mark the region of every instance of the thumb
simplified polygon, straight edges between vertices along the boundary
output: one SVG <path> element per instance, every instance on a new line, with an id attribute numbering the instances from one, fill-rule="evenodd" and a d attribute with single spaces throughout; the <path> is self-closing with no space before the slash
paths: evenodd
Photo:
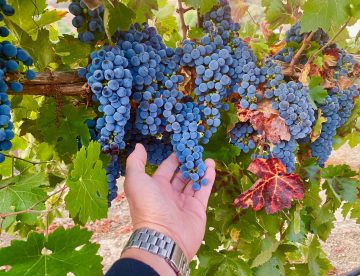
<path id="1" fill-rule="evenodd" d="M 126 174 L 127 176 L 140 173 L 144 173 L 147 160 L 147 153 L 143 145 L 139 143 L 137 143 L 134 150 L 129 156 L 127 159 L 126 164 Z"/>

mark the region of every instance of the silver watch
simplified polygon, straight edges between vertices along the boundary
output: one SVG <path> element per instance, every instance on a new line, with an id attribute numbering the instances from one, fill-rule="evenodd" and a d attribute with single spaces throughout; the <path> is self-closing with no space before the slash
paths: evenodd
<path id="1" fill-rule="evenodd" d="M 175 272 L 179 276 L 186 276 L 190 275 L 189 264 L 184 254 L 179 246 L 170 238 L 161 233 L 151 229 L 145 228 L 140 228 L 133 232 L 123 251 L 129 248 L 136 248 L 141 249 L 156 255 L 163 257 Z"/>

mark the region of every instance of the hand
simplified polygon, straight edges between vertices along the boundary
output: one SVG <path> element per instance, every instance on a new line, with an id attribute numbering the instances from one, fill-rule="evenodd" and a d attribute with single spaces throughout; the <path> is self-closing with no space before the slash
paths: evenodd
<path id="1" fill-rule="evenodd" d="M 134 151 L 127 159 L 125 184 L 125 193 L 129 203 L 132 220 L 135 230 L 139 228 L 146 227 L 159 231 L 173 239 L 176 243 L 183 251 L 189 262 L 192 259 L 200 247 L 204 236 L 206 223 L 206 210 L 208 201 L 215 178 L 215 162 L 210 159 L 205 161 L 207 169 L 204 177 L 209 181 L 207 186 L 202 186 L 199 191 L 194 192 L 191 187 L 191 183 L 183 179 L 180 171 L 176 172 L 179 164 L 175 154 L 170 155 L 158 168 L 152 177 L 145 173 L 145 167 L 147 159 L 147 154 L 144 148 L 141 144 L 137 144 Z"/>

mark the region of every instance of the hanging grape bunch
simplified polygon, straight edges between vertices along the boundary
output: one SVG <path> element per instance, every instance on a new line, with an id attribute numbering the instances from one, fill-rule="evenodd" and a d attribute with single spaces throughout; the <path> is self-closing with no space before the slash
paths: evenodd
<path id="1" fill-rule="evenodd" d="M 10 112 L 11 110 L 10 102 L 6 92 L 10 89 L 13 92 L 17 93 L 22 91 L 23 87 L 20 81 L 25 78 L 32 81 L 36 75 L 29 67 L 33 65 L 33 59 L 22 49 L 17 47 L 8 41 L 2 41 L 0 44 L 0 90 L 0 164 L 5 160 L 4 151 L 10 150 L 12 146 L 11 140 L 14 138 L 13 125 Z M 14 15 L 14 9 L 4 0 L 0 2 L 0 18 L 2 22 L 5 16 L 10 16 Z M 8 29 L 4 26 L 0 26 L 0 36 L 7 37 L 10 33 Z"/>
<path id="2" fill-rule="evenodd" d="M 248 121 L 241 122 L 229 131 L 229 142 L 245 153 L 250 152 L 253 158 L 279 158 L 289 173 L 294 171 L 297 151 L 300 143 L 308 141 L 318 116 L 310 100 L 308 87 L 283 75 L 281 66 L 276 61 L 291 63 L 294 55 L 296 45 L 309 35 L 301 32 L 299 23 L 295 24 L 286 34 L 285 41 L 292 44 L 283 48 L 275 55 L 266 59 L 262 65 L 239 35 L 239 25 L 232 20 L 230 7 L 227 1 L 221 0 L 212 10 L 204 15 L 203 25 L 206 35 L 197 41 L 185 40 L 182 45 L 174 50 L 166 47 L 156 29 L 147 25 L 134 24 L 126 31 L 118 31 L 111 37 L 116 46 L 107 46 L 91 55 L 91 64 L 83 71 L 99 105 L 98 111 L 105 115 L 97 120 L 96 128 L 99 134 L 97 138 L 102 146 L 102 150 L 112 158 L 108 171 L 109 189 L 109 201 L 115 197 L 115 180 L 120 176 L 123 165 L 118 165 L 121 159 L 119 155 L 127 156 L 134 147 L 134 141 L 143 143 L 149 154 L 149 163 L 158 164 L 170 154 L 172 148 L 180 162 L 180 169 L 184 178 L 191 180 L 195 192 L 208 182 L 203 178 L 206 168 L 202 157 L 204 150 L 203 145 L 207 144 L 221 123 L 221 112 L 229 110 L 229 98 L 236 94 L 238 108 L 256 114 L 259 105 L 269 102 L 271 107 L 286 127 L 289 134 L 288 138 L 275 141 L 267 138 L 266 133 Z M 334 130 L 340 126 L 340 122 L 332 125 L 332 130 L 326 135 L 328 126 L 324 125 L 324 134 L 311 146 L 314 156 L 319 158 L 319 164 L 323 165 L 331 151 L 332 138 L 335 134 Z M 349 72 L 354 62 L 348 55 L 331 44 L 329 48 L 336 48 L 341 57 L 334 69 L 334 75 L 345 75 L 343 63 Z M 345 122 L 353 106 L 346 106 L 345 100 L 352 104 L 357 89 L 354 85 L 351 93 L 337 89 L 337 93 L 329 91 L 329 96 L 343 94 L 343 115 Z M 193 80 L 193 92 L 183 91 L 184 73 L 178 74 L 180 67 L 185 73 L 195 69 L 196 75 Z M 330 38 L 320 29 L 312 34 L 311 40 L 323 46 Z M 163 148 L 157 152 L 156 159 L 150 141 L 154 143 L 164 143 Z M 318 152 L 316 144 L 326 140 L 327 150 Z M 303 65 L 308 61 L 303 53 L 296 62 Z M 262 153 L 257 155 L 257 141 L 261 141 Z M 73 2 L 70 9 L 82 6 Z M 325 108 L 326 104 L 317 106 L 321 109 Z M 136 109 L 131 111 L 130 102 Z M 331 116 L 324 112 L 324 116 Z"/>
<path id="3" fill-rule="evenodd" d="M 101 6 L 93 10 L 89 9 L 83 0 L 72 0 L 72 2 L 69 6 L 69 12 L 75 16 L 72 21 L 73 26 L 77 29 L 78 33 L 78 37 L 80 41 L 86 43 L 90 43 L 97 39 L 103 39 L 105 34 L 103 19 L 104 12 L 104 8 L 105 7 Z"/>

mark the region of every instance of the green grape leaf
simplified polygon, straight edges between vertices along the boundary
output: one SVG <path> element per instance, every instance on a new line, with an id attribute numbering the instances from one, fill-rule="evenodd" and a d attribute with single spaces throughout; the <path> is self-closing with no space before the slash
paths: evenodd
<path id="1" fill-rule="evenodd" d="M 0 181 L 0 213 L 3 214 L 26 210 L 30 208 L 36 210 L 45 210 L 45 205 L 43 201 L 48 196 L 41 186 L 48 185 L 48 181 L 45 176 L 46 173 L 40 172 L 32 175 L 21 175 L 5 179 Z M 5 217 L 2 227 L 5 228 L 17 219 L 32 226 L 35 222 L 38 214 L 29 212 L 27 213 L 19 214 L 15 216 L 11 216 Z"/>
<path id="2" fill-rule="evenodd" d="M 331 165 L 321 170 L 321 177 L 326 180 L 326 181 L 330 186 L 329 188 L 331 193 L 333 193 L 335 197 L 337 197 L 340 201 L 345 200 L 351 203 L 354 203 L 356 199 L 358 191 L 357 187 L 360 187 L 360 182 L 352 177 L 357 176 L 356 172 L 352 171 L 348 165 L 339 165 L 335 166 Z"/>
<path id="3" fill-rule="evenodd" d="M 360 144 L 360 132 L 350 132 L 352 133 L 348 133 L 344 138 L 343 136 L 343 141 L 341 142 L 345 143 L 347 140 L 351 148 L 353 148 Z"/>
<path id="4" fill-rule="evenodd" d="M 314 76 L 316 77 L 311 77 L 309 85 L 309 95 L 312 100 L 320 104 L 324 103 L 325 99 L 326 98 L 328 94 L 326 89 L 325 89 L 320 85 L 322 82 L 324 80 L 320 77 Z"/>
<path id="5" fill-rule="evenodd" d="M 227 138 L 227 131 L 228 131 L 227 127 L 233 126 L 238 120 L 236 111 L 234 107 L 230 105 L 230 110 L 223 114 L 222 115 L 222 123 L 218 130 L 211 138 L 209 143 L 204 146 L 204 154 L 205 158 L 210 158 L 227 163 L 229 163 L 236 157 L 240 155 L 240 149 L 230 144 Z"/>
<path id="6" fill-rule="evenodd" d="M 76 65 L 80 64 L 87 65 L 88 60 L 87 60 L 92 50 L 91 45 L 80 42 L 80 40 L 71 35 L 67 35 L 65 34 L 55 46 L 55 50 L 56 54 L 60 56 L 63 63 L 69 65 Z"/>
<path id="7" fill-rule="evenodd" d="M 326 271 L 327 273 L 332 267 L 331 263 L 330 262 L 326 257 L 325 253 L 322 250 L 319 241 L 316 236 L 314 236 L 308 248 L 307 259 L 310 275 L 326 275 Z"/>
<path id="8" fill-rule="evenodd" d="M 348 18 L 346 11 L 346 7 L 348 2 L 347 0 L 309 0 L 305 2 L 303 15 L 301 18 L 301 31 L 304 32 L 316 31 L 318 28 L 322 28 L 325 32 L 329 31 L 331 27 L 339 28 L 345 23 Z"/>
<path id="9" fill-rule="evenodd" d="M 6 273 L 10 275 L 39 276 L 47 275 L 50 276 L 67 275 L 71 273 L 78 276 L 97 275 L 102 275 L 101 257 L 96 254 L 100 245 L 90 242 L 92 233 L 86 229 L 82 229 L 78 226 L 67 230 L 61 227 L 57 229 L 47 237 L 39 233 L 31 232 L 26 241 L 17 240 L 13 240 L 10 246 L 0 249 L 0 266 L 9 266 L 10 270 Z"/>
<path id="10" fill-rule="evenodd" d="M 179 32 L 177 20 L 175 16 L 174 15 L 174 6 L 170 5 L 165 2 L 166 3 L 159 3 L 159 9 L 153 13 L 155 13 L 155 26 L 158 32 L 162 37 L 164 42 L 167 46 L 175 48 L 176 47 L 176 43 L 181 39 Z"/>
<path id="11" fill-rule="evenodd" d="M 103 165 L 100 159 L 99 161 L 100 151 L 100 145 L 95 142 L 91 142 L 87 148 L 82 147 L 78 153 L 74 162 L 74 168 L 68 177 L 67 184 L 69 186 L 70 190 L 65 198 L 66 208 L 69 210 L 71 217 L 76 218 L 83 224 L 87 222 L 89 218 L 94 220 L 106 217 L 107 213 L 107 195 L 108 193 L 106 171 L 103 169 Z"/>
<path id="12" fill-rule="evenodd" d="M 136 11 L 136 17 L 135 22 L 147 22 L 147 20 L 152 18 L 154 14 L 153 11 L 158 9 L 158 5 L 157 0 L 130 0 L 127 5 L 130 8 L 134 11 Z"/>
<path id="13" fill-rule="evenodd" d="M 357 201 L 355 205 L 354 204 L 353 208 L 351 212 L 351 216 L 349 216 L 353 219 L 355 219 L 357 224 L 360 224 L 360 201 Z"/>
<path id="14" fill-rule="evenodd" d="M 192 269 L 191 272 L 192 275 L 223 275 L 227 276 L 234 275 L 252 275 L 251 270 L 249 266 L 246 262 L 239 258 L 238 254 L 234 252 L 226 252 L 226 254 L 222 254 L 215 251 L 209 251 L 201 252 L 200 250 L 198 256 L 200 263 L 199 267 L 196 269 Z"/>
<path id="15" fill-rule="evenodd" d="M 285 275 L 284 272 L 284 267 L 279 257 L 273 256 L 266 262 L 260 266 L 255 269 L 255 273 L 252 275 L 258 276 L 262 276 L 269 275 L 274 276 L 281 275 Z"/>
<path id="16" fill-rule="evenodd" d="M 90 136 L 89 131 L 85 121 L 93 116 L 91 110 L 84 107 L 75 107 L 71 104 L 65 104 L 59 112 L 56 111 L 56 102 L 50 98 L 42 106 L 39 111 L 40 114 L 38 119 L 36 119 L 36 127 L 40 130 L 43 141 L 51 145 L 55 145 L 56 151 L 64 157 L 68 157 L 76 153 L 78 149 L 77 138 L 79 135 L 83 141 L 90 141 Z"/>
<path id="17" fill-rule="evenodd" d="M 280 243 L 276 241 L 274 242 L 269 242 L 268 246 L 267 248 L 262 250 L 260 254 L 256 256 L 256 258 L 252 261 L 251 268 L 254 268 L 262 265 L 269 261 L 272 257 L 272 254 L 276 251 L 279 246 Z M 266 241 L 268 240 L 263 240 Z"/>
<path id="18" fill-rule="evenodd" d="M 11 21 L 17 25 L 27 33 L 33 40 L 37 40 L 38 33 L 42 30 L 41 29 L 53 23 L 58 21 L 67 15 L 67 11 L 54 10 L 46 10 L 47 5 L 45 0 L 27 1 L 29 0 L 10 0 L 9 3 L 14 7 L 15 13 L 13 16 L 6 18 Z"/>
<path id="19" fill-rule="evenodd" d="M 300 15 L 299 10 L 302 6 L 305 0 L 290 0 L 285 2 L 281 0 L 262 0 L 262 5 L 265 9 L 266 21 L 270 24 L 273 29 L 276 28 L 282 24 L 293 24 Z"/>
<path id="20" fill-rule="evenodd" d="M 190 6 L 200 10 L 200 14 L 202 15 L 210 11 L 218 2 L 217 0 L 184 0 L 183 2 L 188 6 Z"/>
<path id="21" fill-rule="evenodd" d="M 195 26 L 191 28 L 188 33 L 188 37 L 193 40 L 199 40 L 204 36 L 204 32 L 203 29 L 196 26 Z"/>
<path id="22" fill-rule="evenodd" d="M 27 51 L 34 61 L 34 65 L 36 66 L 39 71 L 44 71 L 48 66 L 52 62 L 56 56 L 52 45 L 50 39 L 50 35 L 49 30 L 43 28 L 39 30 L 39 31 L 35 40 L 33 40 L 29 34 L 21 28 L 15 23 L 5 18 L 4 20 L 7 26 L 15 37 L 22 48 Z"/>
<path id="23" fill-rule="evenodd" d="M 126 30 L 132 22 L 136 15 L 133 10 L 124 5 L 124 4 L 117 1 L 112 1 L 110 4 L 110 1 L 105 1 L 104 4 L 105 4 L 104 19 L 104 24 L 106 33 L 109 39 L 111 39 L 111 37 L 118 29 L 122 30 Z"/>

